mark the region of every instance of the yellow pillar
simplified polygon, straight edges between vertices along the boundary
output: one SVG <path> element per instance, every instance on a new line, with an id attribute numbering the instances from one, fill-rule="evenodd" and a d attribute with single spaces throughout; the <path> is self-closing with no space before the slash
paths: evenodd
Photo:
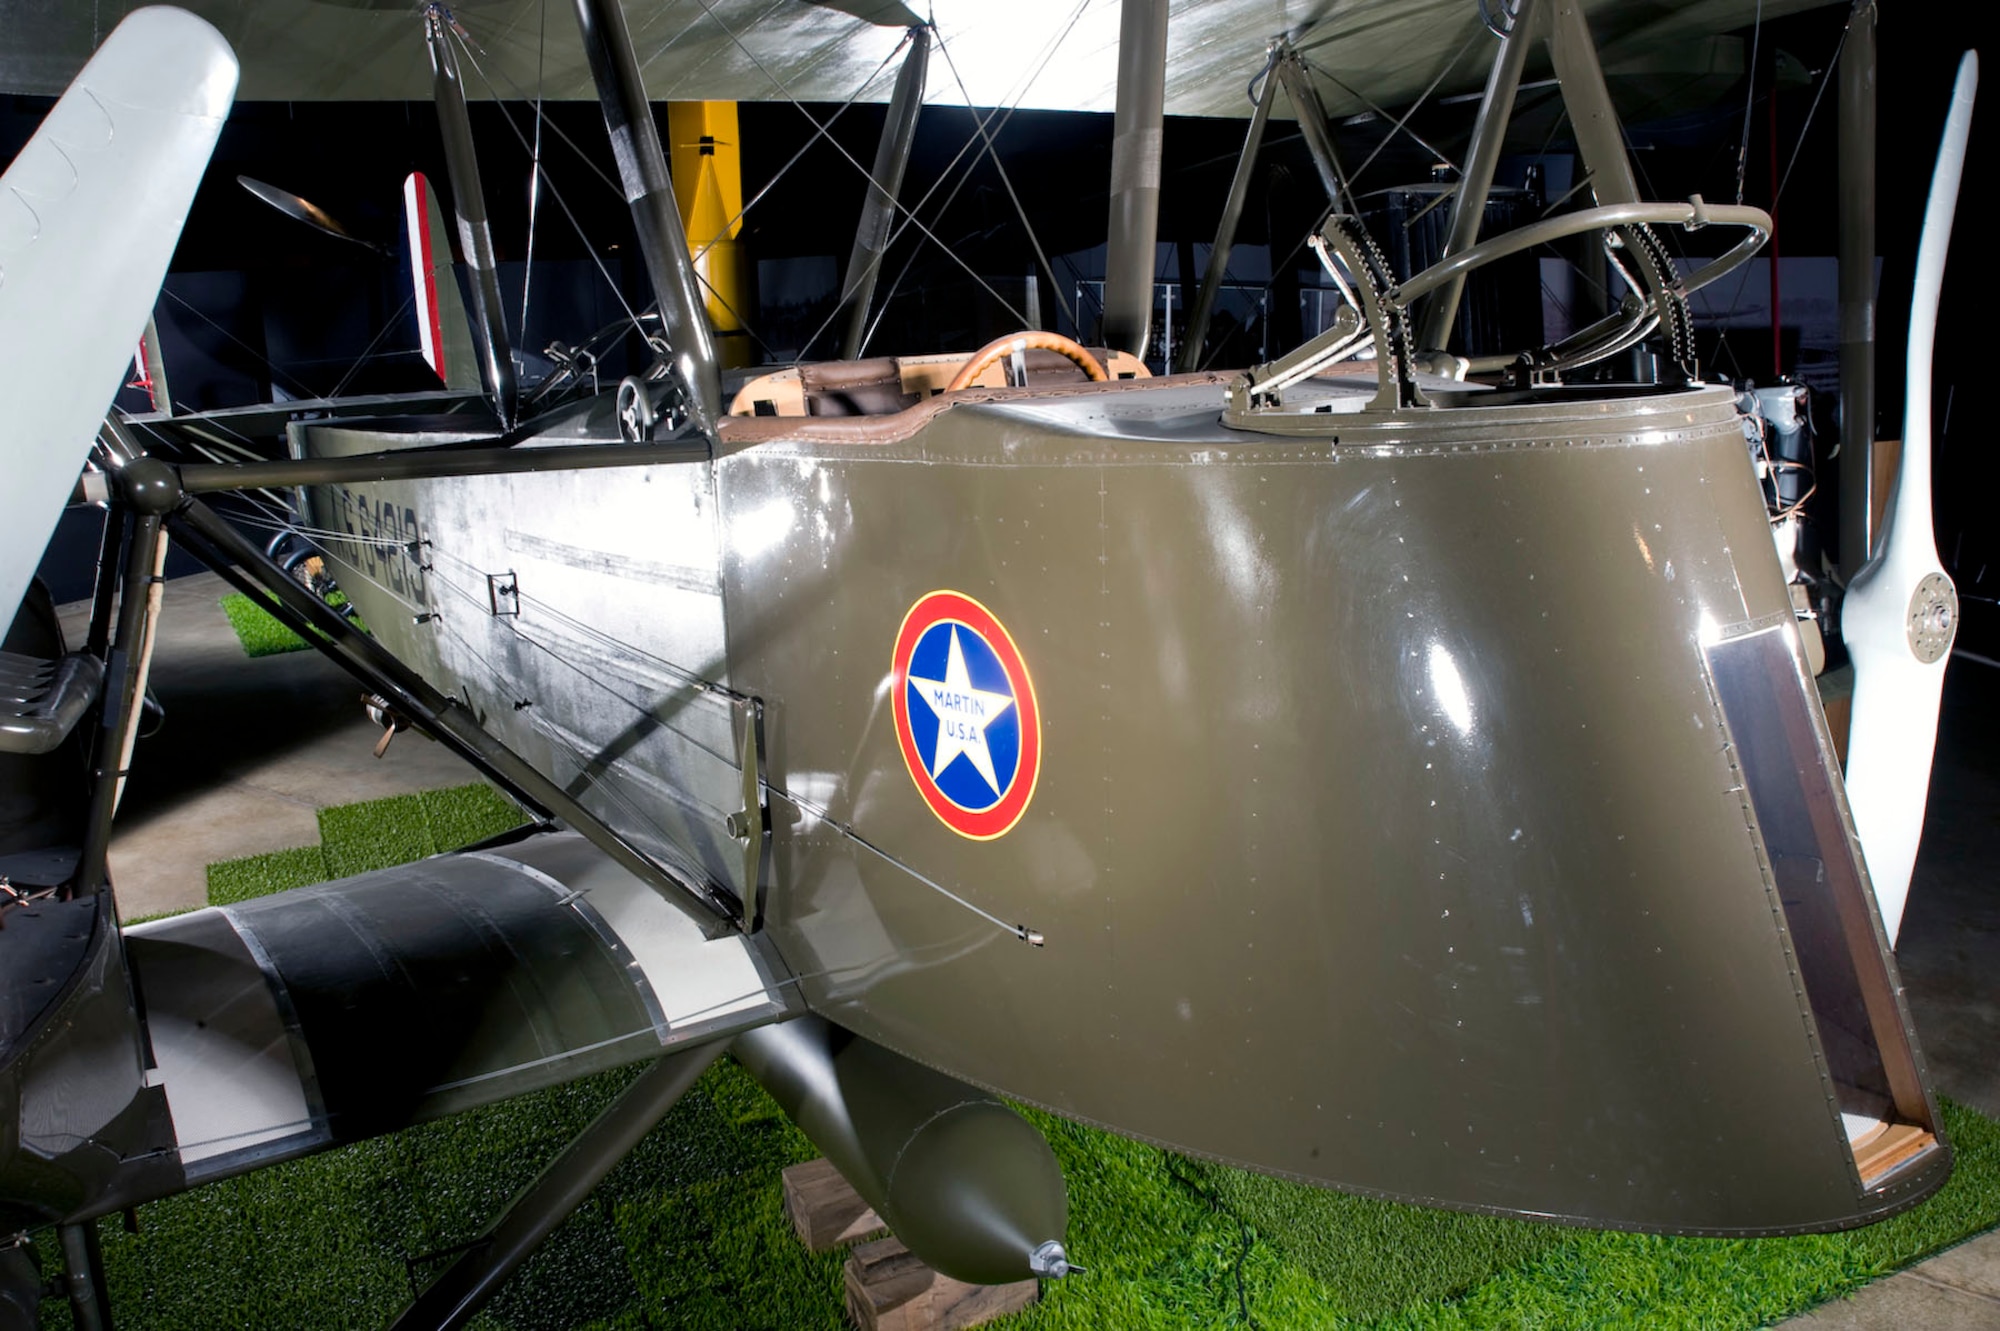
<path id="1" fill-rule="evenodd" d="M 669 102 L 668 111 L 669 153 L 672 184 L 695 268 L 704 284 L 703 293 L 722 365 L 733 368 L 753 364 L 752 346 L 741 317 L 751 311 L 752 294 L 747 262 L 740 249 L 742 199 L 737 104 L 729 101 Z"/>

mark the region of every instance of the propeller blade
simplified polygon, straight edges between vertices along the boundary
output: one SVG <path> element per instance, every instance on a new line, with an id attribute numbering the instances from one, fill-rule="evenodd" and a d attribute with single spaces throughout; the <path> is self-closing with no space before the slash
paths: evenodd
<path id="1" fill-rule="evenodd" d="M 1902 458 L 1874 556 L 1848 587 L 1841 626 L 1856 669 L 1846 782 L 1851 810 L 1888 939 L 1896 940 L 1923 825 L 1944 673 L 1957 623 L 1958 599 L 1937 555 L 1932 517 L 1931 454 L 1931 372 L 1937 310 L 1979 72 L 1976 51 L 1962 58 L 1929 196 L 1917 260 L 1906 360 L 1906 404 Z"/>
<path id="2" fill-rule="evenodd" d="M 384 247 L 354 235 L 322 208 L 300 196 L 239 173 L 237 180 L 248 192 L 276 209 L 324 234 L 362 247 L 379 254 L 387 252 Z"/>
<path id="3" fill-rule="evenodd" d="M 227 43 L 210 24 L 184 11 L 151 6 L 129 14 L 86 65 L 0 180 L 0 453 L 0 628 L 11 622 L 150 317 L 184 221 L 234 97 L 239 66 Z"/>

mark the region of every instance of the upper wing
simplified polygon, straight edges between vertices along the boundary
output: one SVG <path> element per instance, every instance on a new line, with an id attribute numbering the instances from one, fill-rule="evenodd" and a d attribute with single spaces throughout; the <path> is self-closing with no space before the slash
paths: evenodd
<path id="1" fill-rule="evenodd" d="M 1264 62 L 1268 42 L 1281 35 L 1382 104 L 1405 103 L 1451 66 L 1443 92 L 1476 90 L 1484 79 L 1486 60 L 1457 57 L 1482 28 L 1474 0 L 1356 0 L 1280 6 L 1268 0 L 1174 0 L 1170 27 L 1168 114 L 1249 116 L 1244 87 Z M 909 20 L 907 7 L 881 0 L 664 0 L 631 8 L 633 32 L 649 93 L 655 100 L 845 100 L 877 73 Z M 244 98 L 274 100 L 351 99 L 426 100 L 430 95 L 430 70 L 414 8 L 302 0 L 191 0 L 245 54 Z M 939 38 L 962 79 L 933 79 L 931 98 L 945 103 L 1102 111 L 1113 109 L 1119 0 L 955 0 L 935 6 Z M 545 17 L 539 0 L 479 0 L 455 7 L 455 17 L 476 43 L 478 69 L 500 98 L 594 99 L 568 7 Z M 1589 19 L 1614 74 L 1621 49 L 1644 53 L 1656 70 L 1671 48 L 1819 4 L 1822 0 L 1719 0 L 1587 0 Z M 0 0 L 0 27 L 11 39 L 0 59 L 0 90 L 51 92 L 90 49 L 90 9 Z M 1364 111 L 1356 96 L 1330 83 L 1320 90 L 1330 115 Z M 887 100 L 891 78 L 879 77 L 863 99 Z"/>

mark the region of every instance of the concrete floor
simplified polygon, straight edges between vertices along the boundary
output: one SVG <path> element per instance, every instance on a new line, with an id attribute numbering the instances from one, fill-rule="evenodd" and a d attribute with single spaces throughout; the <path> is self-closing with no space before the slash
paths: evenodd
<path id="1" fill-rule="evenodd" d="M 129 917 L 204 904 L 207 863 L 316 842 L 318 807 L 474 781 L 478 775 L 443 747 L 410 733 L 398 738 L 380 762 L 370 752 L 379 733 L 359 706 L 359 685 L 315 652 L 248 659 L 216 604 L 228 587 L 210 573 L 169 582 L 152 675 L 153 690 L 168 712 L 165 728 L 140 746 L 110 854 L 121 914 Z M 1949 673 L 1926 829 L 1897 955 L 1925 1054 L 1939 1092 L 2000 1117 L 2000 670 L 1960 660 Z M 1802 1331 L 2000 1331 L 2000 1233 L 1996 1231 L 1784 1325 Z M 66 630 L 80 638 L 82 606 L 65 609 Z"/>
<path id="2" fill-rule="evenodd" d="M 217 604 L 231 589 L 218 575 L 204 573 L 170 581 L 166 586 L 149 685 L 167 713 L 163 728 L 138 744 L 110 849 L 110 868 L 121 916 L 126 919 L 206 905 L 206 867 L 210 862 L 318 843 L 317 809 L 377 797 L 465 784 L 479 775 L 443 746 L 410 732 L 400 735 L 379 762 L 371 754 L 380 731 L 365 717 L 359 684 L 317 652 L 307 650 L 250 660 Z M 62 607 L 65 634 L 72 643 L 82 639 L 88 604 Z"/>

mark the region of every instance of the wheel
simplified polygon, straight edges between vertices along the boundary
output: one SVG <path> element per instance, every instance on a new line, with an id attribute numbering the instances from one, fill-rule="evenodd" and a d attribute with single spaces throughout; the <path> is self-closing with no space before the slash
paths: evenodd
<path id="1" fill-rule="evenodd" d="M 1092 382 L 1105 381 L 1110 377 L 1090 351 L 1068 337 L 1047 331 L 1028 330 L 999 338 L 979 350 L 961 368 L 947 387 L 946 392 L 967 388 L 990 366 L 1017 350 L 1038 349 L 1053 351 L 1063 355 L 1079 366 Z"/>

